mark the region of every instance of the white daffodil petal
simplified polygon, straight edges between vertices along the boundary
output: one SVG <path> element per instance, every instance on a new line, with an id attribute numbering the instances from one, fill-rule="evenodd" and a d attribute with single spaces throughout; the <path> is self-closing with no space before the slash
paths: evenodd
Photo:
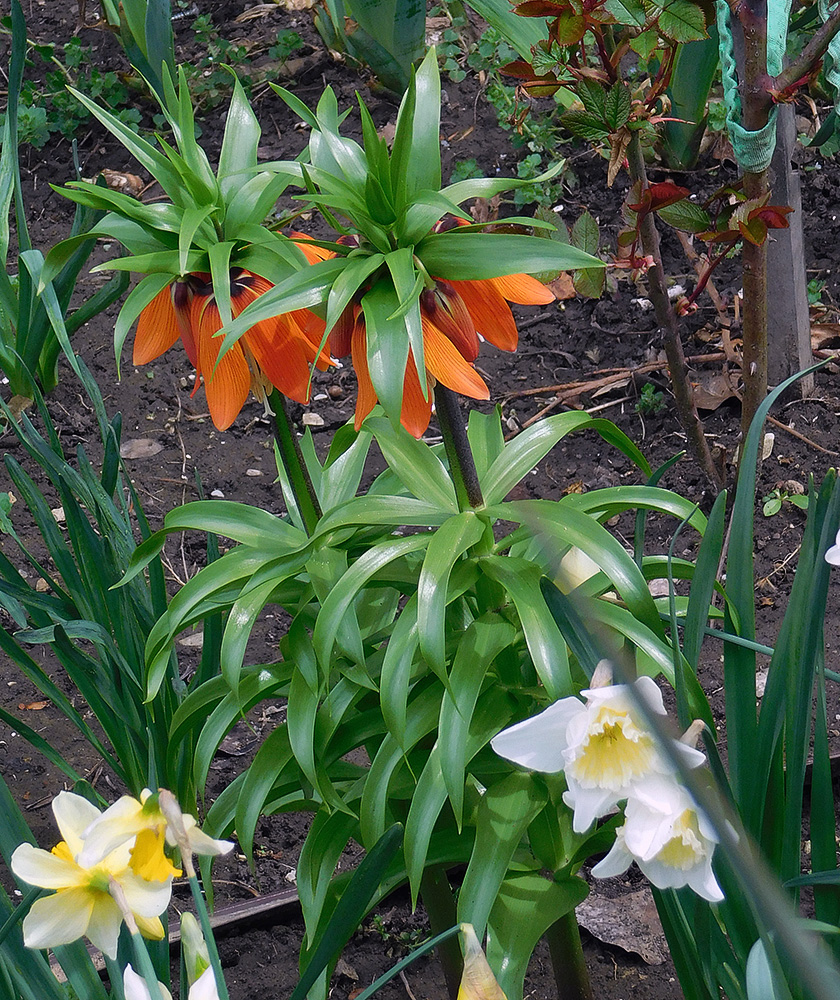
<path id="1" fill-rule="evenodd" d="M 82 848 L 82 834 L 101 814 L 99 810 L 85 798 L 70 792 L 61 791 L 53 800 L 52 809 L 62 838 L 67 844 L 73 856 L 76 857 Z"/>
<path id="2" fill-rule="evenodd" d="M 626 847 L 623 836 L 623 827 L 617 831 L 616 839 L 608 854 L 592 868 L 592 875 L 598 878 L 606 878 L 620 875 L 627 871 L 635 858 Z"/>
<path id="3" fill-rule="evenodd" d="M 27 947 L 36 948 L 54 947 L 74 942 L 86 933 L 93 908 L 93 899 L 87 891 L 80 889 L 68 889 L 34 901 L 22 925 L 24 942 Z"/>
<path id="4" fill-rule="evenodd" d="M 215 856 L 225 854 L 232 850 L 234 845 L 232 841 L 213 839 L 196 826 L 186 828 L 190 846 L 195 854 L 205 856 Z"/>
<path id="5" fill-rule="evenodd" d="M 840 566 L 840 531 L 838 531 L 834 545 L 828 548 L 825 555 L 825 558 L 828 563 L 836 566 Z"/>
<path id="6" fill-rule="evenodd" d="M 207 968 L 189 989 L 188 1000 L 219 1000 L 219 995 L 216 981 L 214 977 L 212 968 Z"/>
<path id="7" fill-rule="evenodd" d="M 616 807 L 618 799 L 612 791 L 599 788 L 590 789 L 582 788 L 575 782 L 573 786 L 570 781 L 570 789 L 563 794 L 563 799 L 566 805 L 574 810 L 573 829 L 575 833 L 582 833 L 589 829 L 596 819 L 605 815 Z"/>
<path id="8" fill-rule="evenodd" d="M 102 898 L 98 899 L 92 909 L 86 935 L 91 943 L 111 959 L 116 959 L 118 938 L 122 924 L 122 915 L 115 901 L 109 896 L 102 894 Z"/>
<path id="9" fill-rule="evenodd" d="M 73 862 L 52 853 L 28 844 L 21 844 L 15 850 L 11 858 L 11 867 L 14 875 L 31 885 L 47 889 L 64 889 L 81 884 L 86 874 Z"/>
<path id="10" fill-rule="evenodd" d="M 130 964 L 125 967 L 123 978 L 123 987 L 126 1000 L 151 1000 L 151 995 L 145 979 L 135 972 Z M 158 982 L 160 1000 L 171 1000 L 171 994 L 162 983 Z"/>
<path id="11" fill-rule="evenodd" d="M 158 917 L 167 909 L 171 896 L 171 879 L 164 882 L 148 881 L 137 876 L 130 872 L 126 872 L 121 876 L 120 881 L 128 905 L 132 912 L 139 916 L 149 918 Z"/>
<path id="12" fill-rule="evenodd" d="M 145 826 L 142 816 L 142 804 L 130 796 L 123 796 L 90 824 L 83 832 L 83 846 L 78 858 L 79 863 L 86 868 L 96 864 L 118 847 L 130 840 Z"/>
<path id="13" fill-rule="evenodd" d="M 585 706 L 576 698 L 565 698 L 555 703 L 542 712 L 503 731 L 491 740 L 492 748 L 498 755 L 529 769 L 549 773 L 556 773 L 564 769 L 566 762 L 564 755 L 567 743 L 566 731 L 574 716 L 585 712 Z"/>

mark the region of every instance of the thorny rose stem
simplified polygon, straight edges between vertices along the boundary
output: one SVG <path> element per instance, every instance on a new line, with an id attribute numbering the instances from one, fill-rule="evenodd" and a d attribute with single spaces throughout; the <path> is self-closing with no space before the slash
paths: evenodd
<path id="1" fill-rule="evenodd" d="M 644 253 L 653 257 L 654 263 L 648 272 L 649 292 L 659 326 L 663 332 L 664 345 L 680 422 L 685 432 L 690 449 L 709 481 L 718 488 L 724 485 L 722 473 L 714 463 L 694 401 L 686 362 L 679 334 L 677 316 L 669 299 L 662 262 L 659 237 L 653 212 L 648 212 L 641 222 L 641 236 Z M 648 185 L 643 153 L 638 133 L 634 133 L 627 150 L 629 170 L 632 182 L 640 182 L 642 192 Z"/>

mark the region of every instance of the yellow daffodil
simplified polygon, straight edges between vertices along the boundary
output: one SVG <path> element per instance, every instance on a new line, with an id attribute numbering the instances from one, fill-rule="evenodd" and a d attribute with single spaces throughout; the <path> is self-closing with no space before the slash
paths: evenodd
<path id="1" fill-rule="evenodd" d="M 506 996 L 498 984 L 489 965 L 471 924 L 461 924 L 461 932 L 464 949 L 464 968 L 458 994 L 458 1000 L 506 1000 Z"/>
<path id="2" fill-rule="evenodd" d="M 123 796 L 92 822 L 84 832 L 84 843 L 80 858 L 83 863 L 134 839 L 134 845 L 131 851 L 131 867 L 140 876 L 149 880 L 163 880 L 182 873 L 174 867 L 164 852 L 165 845 L 176 846 L 177 840 L 161 807 L 159 794 L 154 794 L 148 789 L 144 789 L 139 800 L 130 796 Z M 200 830 L 194 817 L 188 814 L 182 814 L 184 827 L 190 850 L 196 854 L 213 856 L 226 853 L 233 848 L 232 842 L 212 839 Z"/>
<path id="3" fill-rule="evenodd" d="M 12 855 L 11 866 L 15 875 L 31 885 L 55 891 L 52 895 L 36 900 L 23 922 L 24 943 L 30 948 L 47 948 L 68 944 L 84 936 L 111 959 L 116 957 L 122 914 L 110 891 L 111 882 L 118 884 L 141 933 L 151 939 L 161 939 L 165 931 L 159 917 L 167 908 L 171 893 L 171 878 L 148 882 L 134 871 L 131 864 L 131 845 L 128 840 L 100 852 L 88 852 L 86 859 L 81 860 L 84 844 L 83 835 L 102 815 L 96 807 L 80 796 L 63 791 L 53 801 L 53 812 L 63 840 L 50 852 L 25 844 L 20 845 Z"/>

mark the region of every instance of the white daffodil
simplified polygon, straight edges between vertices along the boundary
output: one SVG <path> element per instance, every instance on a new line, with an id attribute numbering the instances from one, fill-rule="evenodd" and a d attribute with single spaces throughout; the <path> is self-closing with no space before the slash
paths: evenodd
<path id="1" fill-rule="evenodd" d="M 123 975 L 123 987 L 126 1000 L 153 1000 L 145 979 L 134 971 L 130 964 L 125 967 Z M 159 995 L 160 1000 L 172 1000 L 170 991 L 158 981 Z"/>
<path id="2" fill-rule="evenodd" d="M 591 870 L 599 878 L 622 874 L 634 860 L 652 884 L 661 889 L 688 886 L 701 897 L 711 902 L 720 902 L 724 897 L 712 870 L 711 863 L 717 837 L 703 814 L 697 811 L 687 791 L 672 778 L 663 777 L 645 783 L 638 797 L 629 798 L 625 810 L 625 823 L 617 832 L 615 844 L 607 856 Z"/>
<path id="3" fill-rule="evenodd" d="M 129 796 L 123 796 L 92 822 L 84 832 L 84 846 L 79 860 L 85 865 L 90 858 L 103 854 L 135 838 L 131 861 L 132 869 L 145 879 L 162 881 L 182 873 L 174 867 L 164 853 L 164 845 L 176 846 L 176 838 L 160 805 L 160 793 L 154 794 L 148 789 L 144 789 L 139 800 Z M 213 856 L 225 853 L 233 848 L 232 842 L 212 839 L 200 830 L 194 817 L 188 814 L 182 814 L 184 828 L 190 849 L 193 853 Z"/>
<path id="4" fill-rule="evenodd" d="M 165 932 L 159 917 L 167 908 L 171 893 L 171 879 L 149 883 L 131 869 L 130 843 L 124 843 L 114 849 L 91 855 L 84 864 L 79 860 L 83 847 L 83 834 L 102 814 L 83 797 L 64 791 L 53 800 L 52 807 L 63 840 L 50 852 L 25 844 L 20 845 L 12 855 L 11 866 L 15 875 L 31 885 L 55 891 L 52 895 L 36 900 L 23 922 L 24 943 L 30 948 L 45 948 L 68 944 L 84 936 L 111 959 L 116 957 L 118 937 L 123 917 L 110 891 L 112 880 L 121 888 L 127 906 L 144 936 L 160 940 Z"/>
<path id="5" fill-rule="evenodd" d="M 568 787 L 563 799 L 574 812 L 573 830 L 584 833 L 596 819 L 609 813 L 642 782 L 653 776 L 671 773 L 671 767 L 658 750 L 656 739 L 643 725 L 628 685 L 595 685 L 609 673 L 609 665 L 602 661 L 590 689 L 580 692 L 585 702 L 573 697 L 562 699 L 541 713 L 502 732 L 492 740 L 493 749 L 501 756 L 532 770 L 553 773 L 564 771 Z M 659 715 L 666 715 L 661 693 L 651 677 L 639 677 L 632 686 L 637 697 L 644 700 L 652 711 Z M 693 767 L 704 762 L 704 755 L 688 745 L 677 744 L 687 765 Z"/>
<path id="6" fill-rule="evenodd" d="M 840 566 L 840 531 L 838 531 L 834 545 L 828 548 L 825 554 L 825 558 L 828 563 L 836 566 Z"/>
<path id="7" fill-rule="evenodd" d="M 189 988 L 188 1000 L 219 1000 L 218 988 L 214 976 L 212 968 L 207 968 Z"/>
<path id="8" fill-rule="evenodd" d="M 136 973 L 131 965 L 127 965 L 124 971 L 123 980 L 124 991 L 126 1000 L 152 1000 L 152 998 L 145 979 Z M 211 969 L 208 968 L 189 989 L 187 1000 L 219 1000 L 218 990 Z M 164 985 L 158 982 L 161 1000 L 171 1000 L 171 994 Z"/>

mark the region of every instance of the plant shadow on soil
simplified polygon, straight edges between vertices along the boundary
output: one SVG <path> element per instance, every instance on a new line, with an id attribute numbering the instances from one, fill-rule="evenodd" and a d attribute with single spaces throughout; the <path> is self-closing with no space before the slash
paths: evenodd
<path id="1" fill-rule="evenodd" d="M 269 426 L 258 403 L 249 401 L 235 425 L 223 433 L 214 430 L 187 358 L 177 349 L 139 370 L 125 360 L 118 381 L 112 343 L 116 306 L 80 330 L 73 345 L 95 375 L 110 413 L 123 412 L 123 441 L 150 439 L 163 447 L 153 458 L 126 461 L 153 527 L 176 505 L 195 498 L 195 468 L 207 492 L 282 512 Z M 518 392 L 593 377 L 602 368 L 628 368 L 627 381 L 607 395 L 580 397 L 580 406 L 598 406 L 638 443 L 655 468 L 683 448 L 683 437 L 670 404 L 663 414 L 641 418 L 634 406 L 646 380 L 670 397 L 663 371 L 636 380 L 633 369 L 659 355 L 661 346 L 653 316 L 630 301 L 642 293 L 624 281 L 599 302 L 576 299 L 538 310 L 518 310 L 522 338 L 516 355 L 504 355 L 486 345 L 478 362 L 510 430 L 520 426 L 553 399 L 551 389 L 528 397 Z M 294 85 L 297 96 L 312 105 L 327 81 L 337 90 L 341 107 L 355 106 L 355 89 L 363 91 L 378 127 L 395 120 L 396 103 L 370 90 L 365 76 L 331 60 L 311 26 L 310 15 L 274 8 L 262 17 L 237 23 L 246 2 L 200 2 L 193 7 L 211 16 L 224 39 L 250 45 L 257 67 L 278 31 L 292 29 L 305 39 Z M 219 936 L 232 1000 L 262 995 L 286 996 L 294 986 L 302 923 L 297 914 L 270 926 L 244 925 Z M 458 85 L 444 80 L 442 131 L 445 176 L 457 161 L 475 159 L 484 175 L 512 174 L 524 150 L 515 151 L 472 75 Z M 557 498 L 571 489 L 594 489 L 639 481 L 631 462 L 590 433 L 565 438 L 517 491 L 519 497 Z M 305 815 L 262 818 L 257 830 L 256 873 L 236 855 L 215 869 L 219 904 L 288 887 L 308 823 Z M 351 942 L 333 982 L 333 997 L 351 997 L 402 956 L 405 939 L 415 940 L 427 929 L 422 911 L 414 915 L 403 892 L 380 906 L 378 928 L 370 917 Z M 756 517 L 756 565 L 760 639 L 772 644 L 784 611 L 804 517 L 788 505 L 774 518 Z M 40 150 L 22 150 L 22 171 L 33 244 L 45 251 L 68 233 L 72 206 L 47 186 L 74 177 L 70 143 L 60 138 Z M 595 994 L 608 999 L 675 1000 L 681 995 L 670 960 L 655 966 L 583 933 Z M 0 763 L 42 847 L 56 839 L 48 802 L 62 788 L 62 777 L 7 727 L 0 726 Z M 837 206 L 840 168 L 826 160 L 805 181 L 807 264 L 826 280 L 828 296 L 840 297 Z M 0 665 L 0 703 L 35 727 L 83 773 L 97 765 L 93 753 L 53 708 L 39 705 L 37 692 L 6 663 Z M 608 192 L 603 159 L 573 151 L 574 187 L 564 192 L 562 217 L 572 223 L 586 205 L 598 217 L 607 241 L 614 240 L 621 203 L 629 183 L 624 173 Z M 813 398 L 789 401 L 778 415 L 827 450 L 838 442 L 837 370 L 820 373 Z M 759 496 L 792 478 L 806 487 L 809 472 L 820 478 L 834 457 L 776 428 L 775 449 L 760 471 Z M 324 421 L 311 429 L 319 447 L 352 415 L 356 381 L 348 367 L 316 375 L 310 412 Z M 272 703 L 231 734 L 213 766 L 208 790 L 211 800 L 246 764 L 259 736 L 282 719 L 282 705 Z M 255 108 L 263 126 L 261 159 L 296 157 L 308 139 L 281 101 L 263 85 L 256 90 Z M 67 449 L 96 440 L 95 419 L 66 365 L 59 386 L 47 402 Z M 69 0 L 47 3 L 25 4 L 31 38 L 63 45 L 76 31 L 77 7 Z M 123 149 L 93 124 L 78 135 L 83 176 L 92 177 L 103 168 L 141 173 Z M 422 959 L 379 995 L 435 1000 L 446 996 L 440 971 L 431 959 Z M 714 497 L 686 457 L 668 473 L 662 485 L 692 498 L 707 512 Z M 737 445 L 738 411 L 726 402 L 708 417 L 708 431 L 731 458 Z M 283 622 L 267 614 L 248 648 L 251 663 L 275 660 Z M 174 586 L 195 571 L 203 555 L 195 538 L 173 542 L 168 551 Z M 686 354 L 706 353 L 716 314 L 706 298 L 686 330 Z M 556 995 L 546 948 L 540 945 L 531 964 L 524 995 L 542 998 Z M 82 29 L 81 36 L 102 67 L 123 64 L 117 45 L 102 30 Z M 709 647 L 699 678 L 722 719 L 720 650 Z M 219 149 L 226 103 L 201 117 L 202 142 L 210 152 Z M 689 178 L 703 193 L 716 189 L 732 170 L 714 163 Z M 665 551 L 676 524 L 651 518 L 647 536 L 650 550 Z M 685 285 L 691 271 L 675 240 L 664 240 L 673 274 Z M 830 600 L 825 639 L 829 663 L 839 644 L 836 602 Z M 182 58 L 196 59 L 196 45 L 187 20 L 179 22 L 177 41 Z M 606 887 L 610 896 L 638 890 L 643 882 L 633 871 Z M 715 277 L 724 295 L 738 290 L 736 269 Z M 695 557 L 697 539 L 686 534 L 676 555 Z M 623 517 L 613 530 L 625 541 L 632 530 L 632 519 Z M 120 792 L 102 772 L 99 787 L 108 798 Z M 86 292 L 104 276 L 83 274 Z M 19 450 L 11 434 L 1 444 L 12 454 Z M 295 405 L 293 416 L 300 422 L 305 408 Z M 176 889 L 176 907 L 187 899 Z"/>

